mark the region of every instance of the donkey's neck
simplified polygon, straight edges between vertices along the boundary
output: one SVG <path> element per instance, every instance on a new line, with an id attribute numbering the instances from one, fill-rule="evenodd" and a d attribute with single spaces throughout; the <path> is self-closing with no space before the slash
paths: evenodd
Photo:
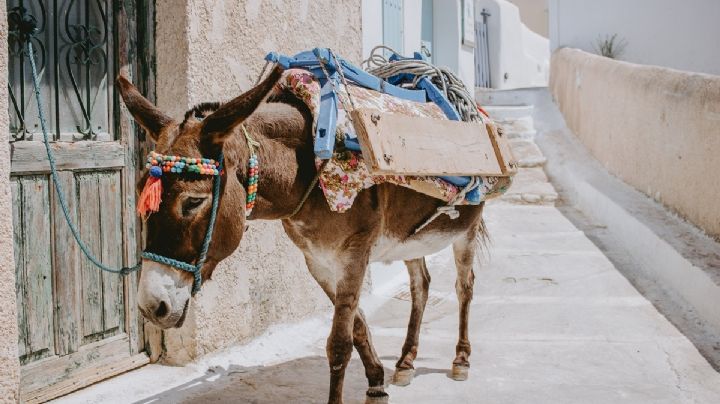
<path id="1" fill-rule="evenodd" d="M 276 219 L 284 217 L 292 213 L 301 201 L 315 174 L 314 162 L 310 132 L 312 124 L 307 116 L 294 107 L 283 103 L 269 103 L 264 105 L 245 122 L 245 126 L 252 138 L 260 144 L 256 149 L 260 171 L 256 204 L 249 219 Z M 238 179 L 247 187 L 247 160 L 250 154 L 247 144 L 240 128 L 238 157 L 243 163 L 237 167 Z"/>

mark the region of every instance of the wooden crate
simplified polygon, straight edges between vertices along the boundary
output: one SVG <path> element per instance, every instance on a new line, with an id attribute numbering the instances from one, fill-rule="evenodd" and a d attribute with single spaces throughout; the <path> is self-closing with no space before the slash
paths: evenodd
<path id="1" fill-rule="evenodd" d="M 515 160 L 506 141 L 492 124 L 485 125 L 472 122 L 452 121 L 390 113 L 384 113 L 374 109 L 361 108 L 351 112 L 352 119 L 365 160 L 371 173 L 375 175 L 466 176 L 509 176 L 514 174 L 517 168 Z"/>

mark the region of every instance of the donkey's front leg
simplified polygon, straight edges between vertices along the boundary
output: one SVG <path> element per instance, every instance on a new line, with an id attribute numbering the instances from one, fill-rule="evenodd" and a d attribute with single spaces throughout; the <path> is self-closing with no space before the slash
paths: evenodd
<path id="1" fill-rule="evenodd" d="M 369 387 L 367 391 L 368 402 L 381 403 L 387 400 L 387 394 L 384 390 L 384 370 L 383 365 L 373 347 L 371 336 L 367 322 L 361 309 L 357 308 L 354 320 L 353 335 L 353 343 L 363 363 Z M 306 255 L 306 262 L 311 274 L 320 285 L 334 305 L 336 301 L 335 294 L 335 283 L 328 280 L 335 277 L 335 273 L 331 269 Z"/>
<path id="2" fill-rule="evenodd" d="M 330 369 L 330 380 L 329 403 L 342 403 L 343 382 L 347 366 L 350 359 L 353 347 L 353 337 L 354 325 L 357 312 L 361 288 L 368 261 L 368 254 L 363 257 L 355 257 L 345 260 L 344 271 L 339 272 L 337 277 L 335 299 L 334 304 L 335 308 L 331 332 L 328 338 L 326 348 Z"/>
<path id="3" fill-rule="evenodd" d="M 393 377 L 392 383 L 399 386 L 404 386 L 409 385 L 413 378 L 415 373 L 414 364 L 419 343 L 419 337 L 421 324 L 429 293 L 430 275 L 427 269 L 425 257 L 416 259 L 405 261 L 406 266 L 409 273 L 412 305 L 411 313 L 408 325 L 406 338 L 402 350 L 401 355 L 396 365 L 396 370 Z"/>
<path id="4" fill-rule="evenodd" d="M 366 393 L 367 397 L 366 404 L 376 404 L 387 403 L 388 395 L 384 389 L 384 368 L 372 344 L 372 340 L 367 322 L 361 309 L 357 308 L 354 322 L 353 339 L 353 343 L 363 363 L 369 387 Z"/>

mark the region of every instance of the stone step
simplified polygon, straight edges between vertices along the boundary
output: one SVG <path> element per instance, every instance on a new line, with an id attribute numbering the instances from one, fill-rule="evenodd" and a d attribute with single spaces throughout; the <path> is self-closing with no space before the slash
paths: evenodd
<path id="1" fill-rule="evenodd" d="M 521 204 L 554 205 L 558 197 L 557 193 L 553 186 L 549 182 L 543 169 L 539 167 L 531 168 L 520 168 L 513 179 L 513 183 L 508 190 L 500 199 L 505 202 Z"/>
<path id="2" fill-rule="evenodd" d="M 554 205 L 558 195 L 554 188 L 549 182 L 542 167 L 548 162 L 533 140 L 536 133 L 532 116 L 534 105 L 492 105 L 485 108 L 489 115 L 501 128 L 504 135 L 508 140 L 514 156 L 518 162 L 519 171 L 513 179 L 513 183 L 507 192 L 500 198 L 501 202 L 517 204 Z"/>
<path id="3" fill-rule="evenodd" d="M 525 139 L 510 139 L 509 143 L 514 156 L 518 163 L 518 167 L 525 168 L 540 167 L 544 166 L 547 160 L 533 140 Z"/>
<path id="4" fill-rule="evenodd" d="M 490 105 L 482 107 L 492 119 L 499 121 L 509 121 L 528 117 L 532 117 L 534 106 L 532 105 Z"/>
<path id="5" fill-rule="evenodd" d="M 534 137 L 536 133 L 534 126 L 534 121 L 532 115 L 533 106 L 508 106 L 494 107 L 487 107 L 486 110 L 495 123 L 499 125 L 502 129 L 504 134 L 511 139 L 519 138 L 530 139 Z"/>

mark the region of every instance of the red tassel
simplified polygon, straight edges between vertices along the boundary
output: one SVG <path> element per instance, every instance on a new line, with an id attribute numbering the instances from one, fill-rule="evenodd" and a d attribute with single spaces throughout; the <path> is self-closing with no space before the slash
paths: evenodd
<path id="1" fill-rule="evenodd" d="M 149 176 L 142 191 L 138 200 L 137 211 L 143 218 L 146 218 L 150 213 L 157 212 L 160 206 L 162 190 L 162 183 L 160 178 L 152 176 Z"/>
<path id="2" fill-rule="evenodd" d="M 482 107 L 478 105 L 477 107 L 478 111 L 482 113 L 485 117 L 490 118 L 488 114 Z"/>

